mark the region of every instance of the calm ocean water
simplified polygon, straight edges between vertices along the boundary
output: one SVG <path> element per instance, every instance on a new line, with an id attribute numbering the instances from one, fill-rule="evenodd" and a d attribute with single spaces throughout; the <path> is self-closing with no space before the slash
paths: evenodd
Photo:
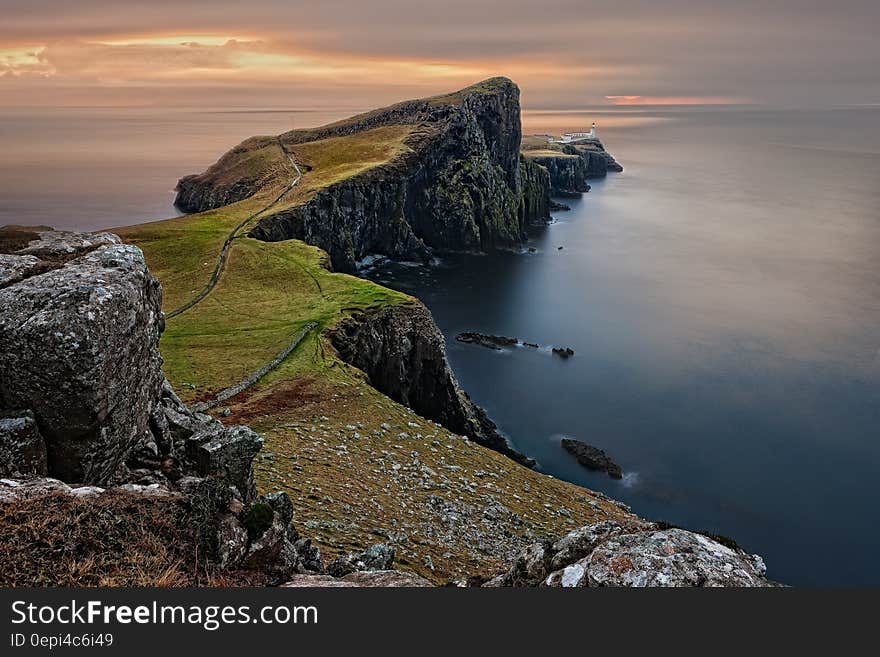
<path id="1" fill-rule="evenodd" d="M 373 274 L 383 283 L 416 294 L 429 305 L 447 338 L 450 359 L 463 385 L 490 414 L 518 448 L 539 460 L 541 470 L 625 500 L 641 515 L 729 535 L 766 558 L 771 576 L 793 584 L 880 584 L 877 476 L 880 464 L 880 109 L 781 111 L 747 109 L 609 111 L 588 113 L 529 112 L 523 119 L 527 133 L 581 128 L 596 118 L 606 145 L 626 170 L 594 184 L 592 191 L 532 238 L 536 253 L 444 258 L 437 268 L 389 266 Z M 32 223 L 92 229 L 170 216 L 175 179 L 202 169 L 240 138 L 326 122 L 351 112 L 241 112 L 78 110 L 1 111 L 0 123 L 0 223 Z M 463 329 L 495 333 L 576 349 L 568 362 L 526 348 L 493 352 L 453 341 Z M 564 434 L 604 448 L 625 470 L 622 482 L 583 470 L 557 445 Z"/>

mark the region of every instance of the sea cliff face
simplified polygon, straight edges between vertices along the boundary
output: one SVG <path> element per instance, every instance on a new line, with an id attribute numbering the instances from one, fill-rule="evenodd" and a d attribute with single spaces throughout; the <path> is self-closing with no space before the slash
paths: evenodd
<path id="1" fill-rule="evenodd" d="M 444 340 L 429 311 L 420 303 L 363 313 L 349 317 L 327 334 L 342 360 L 367 374 L 371 385 L 396 401 L 414 410 L 420 415 L 528 466 L 535 462 L 512 449 L 483 410 L 473 402 L 460 387 L 447 361 Z"/>
<path id="2" fill-rule="evenodd" d="M 402 103 L 313 130 L 296 131 L 279 136 L 278 141 L 295 156 L 299 145 L 391 126 L 413 126 L 401 154 L 387 163 L 323 187 L 303 203 L 265 213 L 250 233 L 252 237 L 269 241 L 297 238 L 327 250 L 335 270 L 353 272 L 358 260 L 371 253 L 425 261 L 432 250 L 482 251 L 513 246 L 525 240 L 528 225 L 549 219 L 548 178 L 520 156 L 521 130 L 518 86 L 506 78 L 494 78 L 449 95 Z M 254 172 L 243 179 L 224 176 L 225 170 L 244 161 L 259 162 L 259 152 L 271 145 L 267 138 L 254 138 L 234 149 L 203 174 L 183 178 L 178 184 L 177 206 L 186 211 L 202 211 L 248 197 L 273 175 L 270 168 L 253 167 Z"/>
<path id="3" fill-rule="evenodd" d="M 545 137 L 530 136 L 523 140 L 523 155 L 525 159 L 547 169 L 552 193 L 561 196 L 578 195 L 590 190 L 588 180 L 605 177 L 609 172 L 621 172 L 623 168 L 598 140 L 589 143 L 575 144 L 566 144 L 548 143 Z"/>

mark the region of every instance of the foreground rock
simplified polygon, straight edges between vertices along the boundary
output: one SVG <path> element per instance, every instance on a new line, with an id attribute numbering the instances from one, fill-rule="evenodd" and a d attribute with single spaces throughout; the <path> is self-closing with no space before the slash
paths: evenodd
<path id="1" fill-rule="evenodd" d="M 530 586 L 572 587 L 765 587 L 776 585 L 764 578 L 765 568 L 762 558 L 723 545 L 703 535 L 680 529 L 661 529 L 659 525 L 635 522 L 624 524 L 608 521 L 582 527 L 555 541 L 538 542 L 528 547 L 514 560 L 509 569 L 483 585 L 493 587 Z"/>
<path id="2" fill-rule="evenodd" d="M 199 530 L 200 550 L 223 567 L 252 569 L 282 577 L 292 573 L 323 570 L 319 553 L 292 527 L 292 505 L 283 492 L 257 497 L 253 476 L 253 459 L 262 447 L 263 438 L 246 427 L 226 427 L 210 416 L 193 412 L 180 401 L 162 374 L 158 342 L 163 326 L 160 285 L 149 273 L 139 248 L 121 244 L 115 235 L 4 229 L 2 236 L 7 249 L 15 248 L 4 260 L 8 269 L 25 273 L 0 289 L 0 472 L 6 478 L 0 487 L 0 503 L 37 502 L 48 495 L 68 495 L 85 500 L 109 494 L 139 495 L 185 501 Z"/>
<path id="3" fill-rule="evenodd" d="M 47 471 L 47 463 L 45 443 L 31 411 L 10 411 L 2 414 L 7 417 L 0 417 L 0 476 L 8 477 L 12 476 L 45 475 Z"/>
<path id="4" fill-rule="evenodd" d="M 615 463 L 604 451 L 596 447 L 574 439 L 563 438 L 561 441 L 561 446 L 574 456 L 581 465 L 591 470 L 607 472 L 609 476 L 615 479 L 622 479 L 622 472 L 620 466 Z"/>
<path id="5" fill-rule="evenodd" d="M 335 577 L 342 577 L 354 572 L 367 571 L 382 571 L 390 569 L 394 559 L 395 552 L 393 548 L 384 544 L 377 544 L 358 554 L 351 553 L 339 556 L 327 567 L 327 573 Z"/>
<path id="6" fill-rule="evenodd" d="M 337 578 L 327 575 L 300 575 L 296 576 L 286 583 L 280 586 L 285 587 L 420 587 L 434 587 L 432 583 L 417 575 L 394 570 L 378 571 L 356 572 Z"/>
<path id="7" fill-rule="evenodd" d="M 156 346 L 161 328 L 161 291 L 157 280 L 150 275 L 139 248 L 121 244 L 116 236 L 44 232 L 13 255 L 27 262 L 36 257 L 48 271 L 24 278 L 0 290 L 0 369 L 5 373 L 0 383 L 0 407 L 27 409 L 34 414 L 45 442 L 50 472 L 63 479 L 102 484 L 113 478 L 130 446 L 148 433 L 150 406 L 162 387 L 161 360 Z"/>

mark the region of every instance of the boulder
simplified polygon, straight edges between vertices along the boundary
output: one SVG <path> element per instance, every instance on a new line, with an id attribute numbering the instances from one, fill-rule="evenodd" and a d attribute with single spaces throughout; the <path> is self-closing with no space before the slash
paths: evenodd
<path id="1" fill-rule="evenodd" d="M 508 570 L 487 582 L 482 586 L 491 587 L 528 587 L 537 586 L 546 577 L 549 562 L 552 557 L 552 544 L 548 541 L 540 541 L 527 546 L 513 561 Z"/>
<path id="2" fill-rule="evenodd" d="M 40 433 L 33 415 L 30 411 L 3 412 L 4 417 L 0 417 L 0 476 L 8 476 L 47 475 L 47 460 L 45 443 Z"/>
<path id="3" fill-rule="evenodd" d="M 764 587 L 776 585 L 764 577 L 766 571 L 762 558 L 722 544 L 704 535 L 677 528 L 669 528 L 663 525 L 634 520 L 626 523 L 607 521 L 580 527 L 555 542 L 543 541 L 528 546 L 513 560 L 506 570 L 482 585 L 490 587 L 534 586 L 566 587 L 629 586 L 648 587 L 700 587 L 707 586 Z"/>
<path id="4" fill-rule="evenodd" d="M 192 436 L 189 440 L 189 453 L 200 475 L 215 477 L 223 480 L 235 487 L 244 501 L 249 501 L 255 497 L 255 489 L 253 479 L 253 459 L 262 447 L 263 438 L 248 428 L 243 426 L 236 426 L 210 430 Z"/>
<path id="5" fill-rule="evenodd" d="M 149 432 L 149 417 L 163 380 L 158 344 L 161 327 L 161 291 L 158 281 L 150 275 L 140 249 L 119 243 L 115 236 L 42 231 L 27 247 L 12 255 L 29 261 L 34 257 L 53 268 L 0 288 L 0 406 L 31 409 L 46 444 L 48 473 L 64 480 L 103 485 L 113 478 L 132 444 Z"/>
<path id="6" fill-rule="evenodd" d="M 671 587 L 763 587 L 772 585 L 764 577 L 765 566 L 759 557 L 734 550 L 699 534 L 680 529 L 670 529 L 627 534 L 611 538 L 593 551 L 590 555 L 549 576 L 546 584 L 562 586 Z"/>
<path id="7" fill-rule="evenodd" d="M 385 571 L 390 569 L 394 559 L 395 553 L 393 548 L 385 544 L 375 544 L 362 553 L 351 553 L 338 556 L 327 568 L 327 572 L 334 577 L 342 577 L 350 573 L 364 571 Z"/>

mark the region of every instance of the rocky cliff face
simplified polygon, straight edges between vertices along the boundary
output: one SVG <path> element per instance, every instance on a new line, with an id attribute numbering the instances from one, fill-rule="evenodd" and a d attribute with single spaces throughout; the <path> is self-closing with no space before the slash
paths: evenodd
<path id="1" fill-rule="evenodd" d="M 512 449 L 482 409 L 471 401 L 465 392 L 461 390 L 448 363 L 445 352 L 445 341 L 428 310 L 419 303 L 408 306 L 400 306 L 350 317 L 327 334 L 342 359 L 366 373 L 372 385 L 388 396 L 452 431 L 469 437 L 478 443 L 502 453 L 525 465 L 534 465 L 533 461 Z"/>
<path id="2" fill-rule="evenodd" d="M 599 141 L 581 144 L 558 144 L 548 145 L 543 138 L 529 137 L 523 151 L 525 159 L 548 170 L 551 193 L 562 196 L 579 195 L 589 190 L 588 180 L 605 177 L 608 172 L 619 172 L 623 169 Z"/>
<path id="3" fill-rule="evenodd" d="M 590 187 L 587 182 L 588 174 L 587 160 L 578 156 L 560 154 L 556 156 L 535 156 L 527 158 L 532 162 L 545 168 L 548 173 L 552 194 L 563 196 L 576 195 L 589 191 Z"/>
<path id="4" fill-rule="evenodd" d="M 431 249 L 483 251 L 517 244 L 525 239 L 527 225 L 549 219 L 548 191 L 543 175 L 521 159 L 519 152 L 521 138 L 519 88 L 506 78 L 494 78 L 447 96 L 405 102 L 315 130 L 296 131 L 279 136 L 282 143 L 295 151 L 296 144 L 347 135 L 382 126 L 405 125 L 418 126 L 406 140 L 409 151 L 389 163 L 335 183 L 316 192 L 312 199 L 289 209 L 266 213 L 250 236 L 269 241 L 298 238 L 327 250 L 335 270 L 354 272 L 357 260 L 371 253 L 424 260 Z M 186 177 L 179 182 L 177 205 L 188 211 L 200 211 L 249 196 L 258 186 L 256 178 L 234 184 L 223 182 L 222 165 L 243 157 L 232 152 L 204 174 Z M 237 150 L 263 145 L 248 141 Z"/>

